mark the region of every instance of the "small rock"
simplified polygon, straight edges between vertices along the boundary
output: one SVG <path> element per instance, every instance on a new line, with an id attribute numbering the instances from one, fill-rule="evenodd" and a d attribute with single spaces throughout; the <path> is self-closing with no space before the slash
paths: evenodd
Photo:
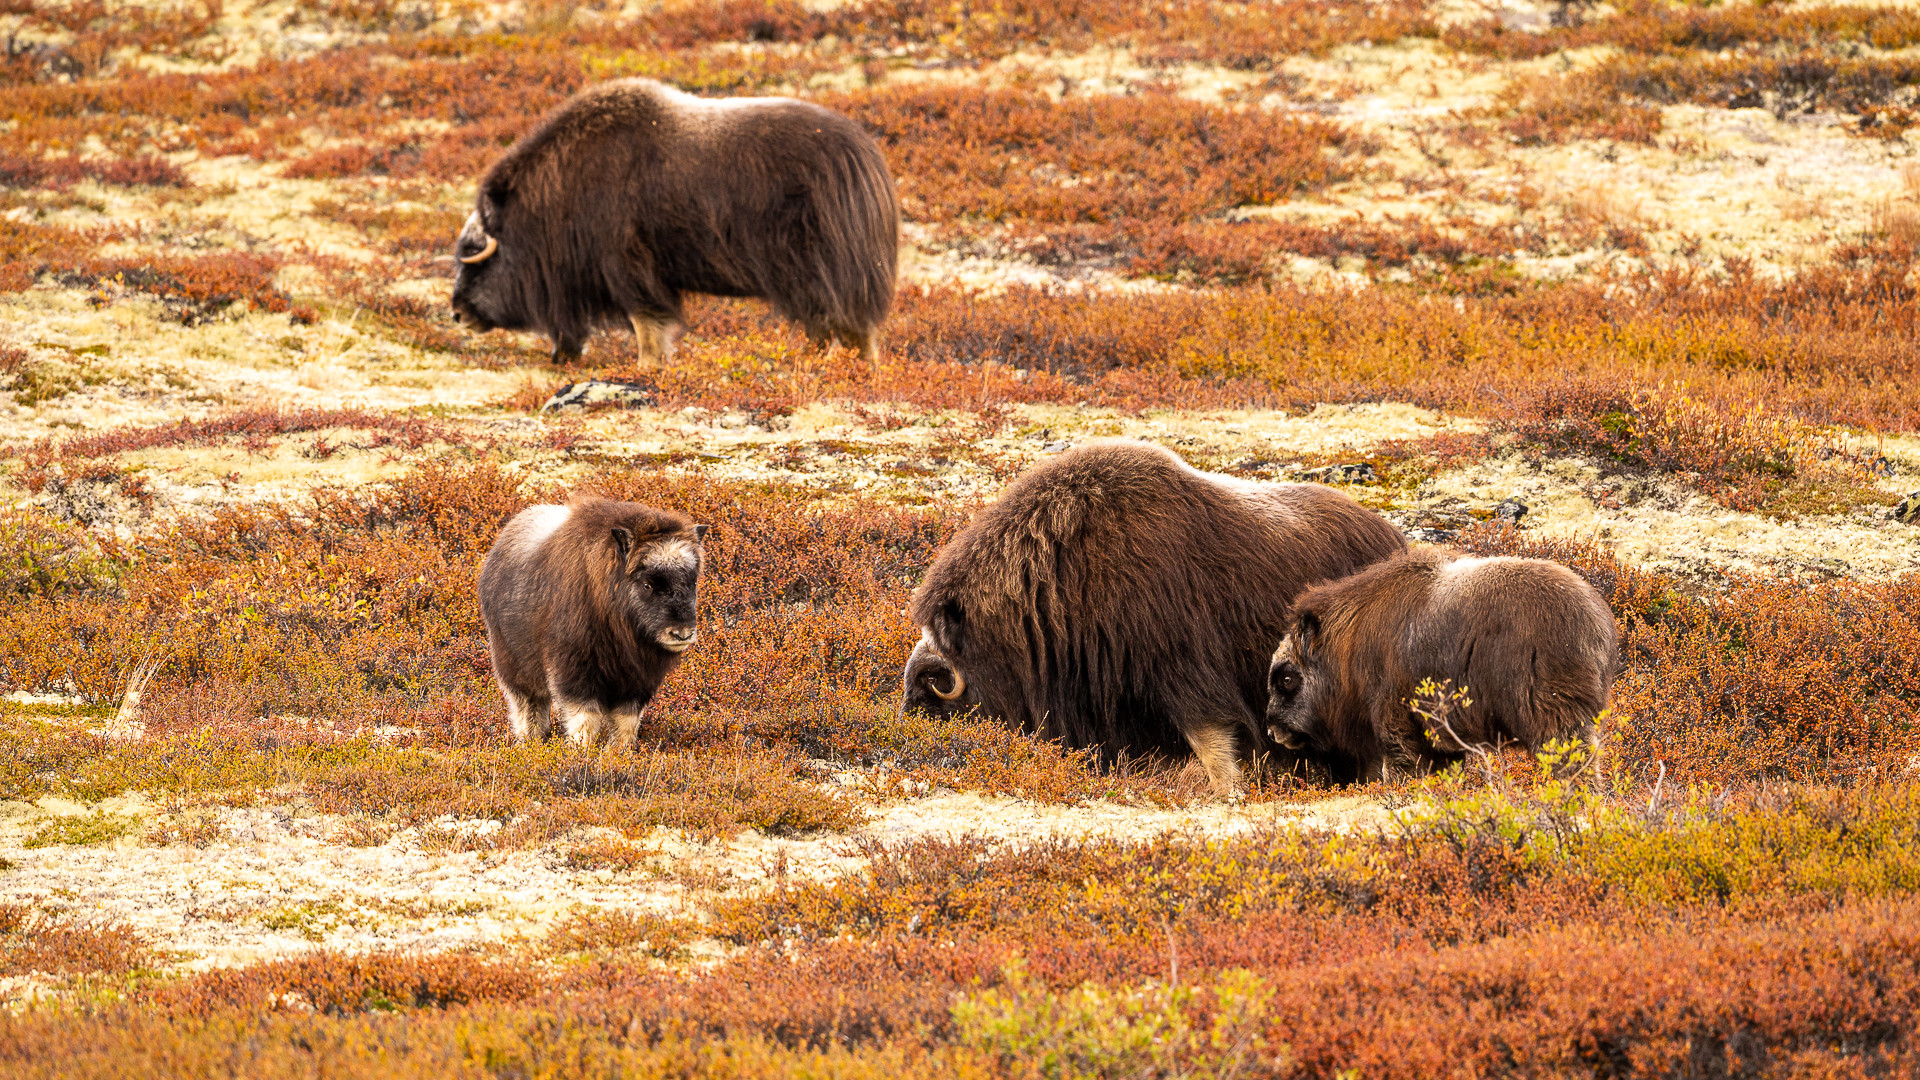
<path id="1" fill-rule="evenodd" d="M 1896 506 L 1891 513 L 1891 518 L 1902 523 L 1913 524 L 1920 522 L 1920 490 L 1908 494 Z"/>
<path id="2" fill-rule="evenodd" d="M 1528 506 L 1516 499 L 1511 498 L 1498 503 L 1493 510 L 1493 517 L 1497 520 L 1518 524 L 1530 511 Z"/>
<path id="3" fill-rule="evenodd" d="M 1066 451 L 1072 447 L 1072 442 L 1063 440 L 1045 443 L 1041 448 L 1043 453 L 1050 454 L 1057 454 Z"/>
<path id="4" fill-rule="evenodd" d="M 641 383 L 598 380 L 586 380 L 562 386 L 542 407 L 540 411 L 608 404 L 626 407 L 654 405 L 655 398 L 651 388 Z"/>
<path id="5" fill-rule="evenodd" d="M 1457 536 L 1457 531 L 1430 527 L 1418 526 L 1402 530 L 1408 540 L 1421 543 L 1440 545 L 1453 543 Z"/>

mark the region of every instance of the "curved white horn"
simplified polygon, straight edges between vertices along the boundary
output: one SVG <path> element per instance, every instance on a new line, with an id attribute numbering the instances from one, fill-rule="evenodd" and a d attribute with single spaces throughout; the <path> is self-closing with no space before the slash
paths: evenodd
<path id="1" fill-rule="evenodd" d="M 481 251 L 471 256 L 459 257 L 459 261 L 464 264 L 476 264 L 484 261 L 492 256 L 497 250 L 498 245 L 497 239 L 487 235 L 486 244 Z"/>
<path id="2" fill-rule="evenodd" d="M 958 670 L 950 667 L 949 670 L 954 678 L 951 690 L 943 692 L 929 680 L 928 687 L 941 700 L 950 701 L 955 700 L 963 694 L 966 688 L 966 683 L 964 678 Z"/>

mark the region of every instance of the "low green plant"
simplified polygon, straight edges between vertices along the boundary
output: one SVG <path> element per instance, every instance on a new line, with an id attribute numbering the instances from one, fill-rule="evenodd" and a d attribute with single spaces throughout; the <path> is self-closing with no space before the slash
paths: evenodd
<path id="1" fill-rule="evenodd" d="M 135 830 L 141 819 L 136 816 L 112 814 L 96 810 L 88 814 L 56 816 L 48 819 L 22 841 L 22 846 L 30 850 L 57 845 L 92 846 L 113 842 Z"/>

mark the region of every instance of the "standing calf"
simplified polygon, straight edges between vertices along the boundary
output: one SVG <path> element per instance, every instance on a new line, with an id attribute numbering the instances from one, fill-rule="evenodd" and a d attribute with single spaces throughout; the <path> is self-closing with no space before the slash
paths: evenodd
<path id="1" fill-rule="evenodd" d="M 913 596 L 910 615 L 924 630 L 905 670 L 902 706 L 948 715 L 973 708 L 1030 734 L 1078 748 L 1097 747 L 1109 763 L 1120 754 L 1194 753 L 1220 795 L 1236 791 L 1242 753 L 1268 751 L 1259 721 L 1266 699 L 1265 678 L 1270 650 L 1285 630 L 1290 601 L 1302 589 L 1406 550 L 1396 529 L 1343 494 L 1319 485 L 1258 483 L 1197 471 L 1163 447 L 1115 440 L 1076 448 L 1032 467 L 941 552 Z"/>
<path id="2" fill-rule="evenodd" d="M 634 745 L 643 709 L 694 641 L 697 587 L 706 528 L 670 511 L 594 497 L 575 497 L 566 505 L 535 505 L 516 514 L 502 529 L 480 572 L 479 595 L 496 679 L 505 697 L 514 732 L 519 740 L 548 739 L 556 712 L 568 736 L 589 744 Z"/>
<path id="3" fill-rule="evenodd" d="M 1618 662 L 1616 628 L 1610 609 L 1593 587 L 1564 566 L 1543 560 L 1514 558 L 1451 558 L 1423 551 L 1379 564 L 1299 595 L 1291 631 L 1274 654 L 1269 675 L 1268 734 L 1281 745 L 1322 755 L 1342 779 L 1384 779 L 1389 765 L 1424 773 L 1475 748 L 1507 738 L 1536 751 L 1553 739 L 1577 739 L 1591 748 L 1595 719 L 1605 706 Z M 1465 690 L 1472 703 L 1446 710 L 1445 725 L 1431 732 L 1408 702 L 1426 678 Z"/>

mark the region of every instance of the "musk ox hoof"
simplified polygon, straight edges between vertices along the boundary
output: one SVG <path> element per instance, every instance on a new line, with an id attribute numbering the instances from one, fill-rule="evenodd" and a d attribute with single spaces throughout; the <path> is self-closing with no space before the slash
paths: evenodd
<path id="1" fill-rule="evenodd" d="M 1528 506 L 1516 499 L 1507 499 L 1496 505 L 1493 509 L 1493 517 L 1497 520 L 1517 525 L 1530 511 Z"/>
<path id="2" fill-rule="evenodd" d="M 1913 524 L 1920 522 L 1920 490 L 1906 495 L 1896 506 L 1889 516 L 1894 520 L 1902 523 Z"/>
<path id="3" fill-rule="evenodd" d="M 651 388 L 643 383 L 594 380 L 587 380 L 563 385 L 541 408 L 540 412 L 602 404 L 630 407 L 650 406 L 657 401 Z"/>

